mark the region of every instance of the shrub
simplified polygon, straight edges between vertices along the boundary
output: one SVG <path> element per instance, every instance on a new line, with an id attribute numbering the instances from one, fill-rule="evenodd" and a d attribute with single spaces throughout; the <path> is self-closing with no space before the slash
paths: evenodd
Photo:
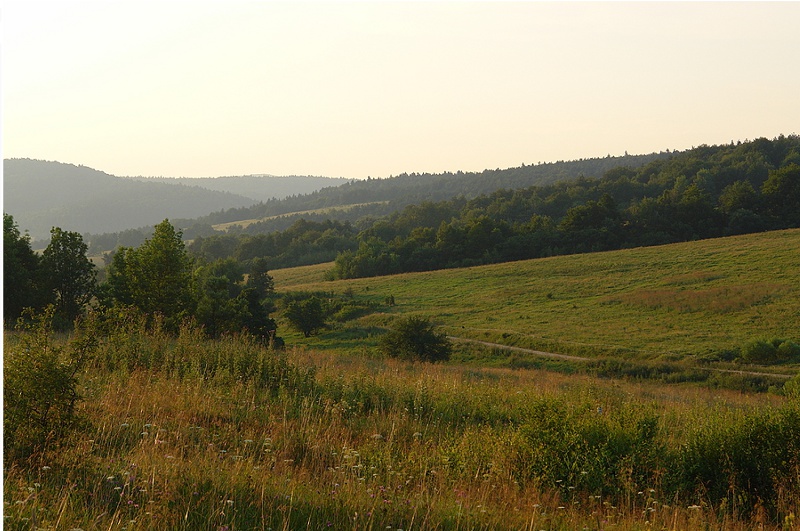
<path id="1" fill-rule="evenodd" d="M 800 486 L 798 472 L 800 449 L 800 409 L 797 404 L 790 404 L 780 409 L 754 413 L 735 420 L 720 418 L 708 423 L 704 428 L 693 434 L 681 449 L 676 463 L 672 470 L 676 472 L 678 481 L 673 487 L 680 492 L 703 491 L 712 503 L 720 503 L 724 500 L 747 513 L 760 505 L 771 511 L 775 510 L 780 490 L 785 489 L 792 491 Z"/>
<path id="2" fill-rule="evenodd" d="M 395 328 L 381 338 L 380 348 L 387 356 L 413 361 L 424 361 L 433 362 L 449 360 L 452 350 L 451 343 L 445 334 L 436 332 L 435 327 L 428 319 L 413 316 L 399 320 Z"/>
<path id="3" fill-rule="evenodd" d="M 4 352 L 4 455 L 7 462 L 23 460 L 31 456 L 48 444 L 58 444 L 62 439 L 79 421 L 75 407 L 80 398 L 77 389 L 77 375 L 97 348 L 96 320 L 90 318 L 78 326 L 72 338 L 63 346 L 56 345 L 53 336 L 54 307 L 50 306 L 40 315 L 35 315 L 27 325 L 21 320 L 19 342 Z"/>
<path id="4" fill-rule="evenodd" d="M 783 361 L 788 361 L 800 359 L 800 345 L 791 341 L 784 341 L 777 347 L 778 354 L 778 358 Z"/>
<path id="5" fill-rule="evenodd" d="M 565 493 L 574 489 L 583 494 L 631 494 L 657 485 L 660 472 L 665 465 L 664 458 L 665 452 L 658 415 L 644 409 L 631 413 L 607 412 L 601 407 L 595 408 L 589 403 L 575 407 L 556 398 L 535 403 L 526 422 L 519 431 L 521 438 L 517 448 L 514 471 L 517 480 L 560 489 Z"/>
<path id="6" fill-rule="evenodd" d="M 293 301 L 288 304 L 284 312 L 284 316 L 290 323 L 295 328 L 304 334 L 305 337 L 309 337 L 320 329 L 325 327 L 325 313 L 320 299 L 315 296 L 302 301 Z"/>
<path id="7" fill-rule="evenodd" d="M 785 362 L 793 359 L 800 358 L 800 346 L 795 343 L 781 339 L 772 339 L 771 341 L 763 340 L 756 340 L 745 345 L 739 358 L 743 363 L 764 364 L 766 365 Z"/>

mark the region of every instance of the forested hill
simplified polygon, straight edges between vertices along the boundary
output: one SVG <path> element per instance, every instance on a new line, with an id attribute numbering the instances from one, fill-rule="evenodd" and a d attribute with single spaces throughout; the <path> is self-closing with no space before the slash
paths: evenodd
<path id="1" fill-rule="evenodd" d="M 426 201 L 438 201 L 460 196 L 471 198 L 503 188 L 513 189 L 576 179 L 580 177 L 599 177 L 609 170 L 620 166 L 636 168 L 649 162 L 671 156 L 668 152 L 645 155 L 629 155 L 540 164 L 506 169 L 435 174 L 402 174 L 391 178 L 353 181 L 337 186 L 328 186 L 307 194 L 272 199 L 247 207 L 222 209 L 201 217 L 171 219 L 181 229 L 185 239 L 216 235 L 215 225 L 229 224 L 225 231 L 232 233 L 263 234 L 285 230 L 300 219 L 322 223 L 332 220 L 351 223 L 383 217 L 410 205 Z M 106 231 L 85 235 L 93 253 L 112 250 L 119 246 L 135 246 L 141 244 L 152 232 L 152 223 L 147 227 L 118 231 Z"/>
<path id="2" fill-rule="evenodd" d="M 81 233 L 103 233 L 134 230 L 143 227 L 151 227 L 166 218 L 194 218 L 230 208 L 249 206 L 263 200 L 307 193 L 328 186 L 335 186 L 348 180 L 323 177 L 293 176 L 248 176 L 192 179 L 188 178 L 129 178 L 116 176 L 84 166 L 32 159 L 6 159 L 3 164 L 4 176 L 4 211 L 12 215 L 22 228 L 28 231 L 34 240 L 48 240 L 51 227 L 57 226 Z"/>
<path id="3" fill-rule="evenodd" d="M 608 170 L 599 178 L 582 178 L 540 186 L 516 189 L 501 189 L 469 199 L 462 196 L 440 201 L 426 201 L 408 206 L 382 218 L 352 223 L 330 220 L 301 219 L 284 231 L 256 234 L 218 234 L 196 238 L 189 248 L 196 256 L 207 261 L 230 258 L 243 263 L 257 259 L 267 264 L 270 269 L 337 260 L 331 277 L 347 278 L 475 265 L 556 255 L 653 245 L 779 229 L 800 227 L 800 136 L 794 135 L 729 145 L 703 146 L 654 160 L 638 168 L 620 166 Z"/>
<path id="4" fill-rule="evenodd" d="M 448 201 L 407 208 L 357 234 L 358 249 L 339 252 L 332 278 L 349 278 L 467 266 L 559 255 L 654 245 L 789 228 L 800 228 L 800 135 L 759 140 L 738 145 L 702 146 L 664 160 L 653 161 L 637 170 L 621 167 L 608 171 L 601 179 L 588 179 L 520 190 L 503 190 L 468 201 Z"/>
<path id="5" fill-rule="evenodd" d="M 210 225 L 265 218 L 273 216 L 337 207 L 361 205 L 347 217 L 351 222 L 361 215 L 385 215 L 407 205 L 428 201 L 437 201 L 460 196 L 471 198 L 503 188 L 514 189 L 575 179 L 579 177 L 599 177 L 609 170 L 621 166 L 636 168 L 657 159 L 668 157 L 669 153 L 662 152 L 645 155 L 629 155 L 529 165 L 506 169 L 486 170 L 479 172 L 448 172 L 439 174 L 421 173 L 403 174 L 383 179 L 370 179 L 350 182 L 336 187 L 329 187 L 304 195 L 277 200 L 271 200 L 251 207 L 230 209 L 197 219 L 197 223 Z M 249 233 L 267 232 L 282 227 L 260 226 L 256 224 L 249 227 Z M 365 209 L 363 205 L 374 205 Z"/>
<path id="6" fill-rule="evenodd" d="M 222 208 L 239 207 L 254 204 L 255 200 L 225 192 L 209 190 L 195 186 L 173 185 L 154 182 L 147 183 L 114 176 L 88 167 L 56 162 L 28 159 L 7 159 L 3 161 L 4 179 L 4 211 L 12 215 L 21 227 L 29 232 L 34 240 L 49 239 L 50 229 L 55 226 L 78 232 L 109 232 L 155 224 L 164 218 L 201 216 Z"/>

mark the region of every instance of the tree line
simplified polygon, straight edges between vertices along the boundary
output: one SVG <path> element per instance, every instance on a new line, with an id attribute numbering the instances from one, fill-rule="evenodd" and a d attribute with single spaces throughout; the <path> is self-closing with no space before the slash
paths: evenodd
<path id="1" fill-rule="evenodd" d="M 780 137 L 773 140 L 761 139 L 749 143 L 712 147 L 702 146 L 668 159 L 656 160 L 638 169 L 617 167 L 598 179 L 580 178 L 574 181 L 516 190 L 501 190 L 469 200 L 463 198 L 413 205 L 377 222 L 357 235 L 358 248 L 341 251 L 328 278 L 352 278 L 485 264 L 550 256 L 671 243 L 770 230 L 800 227 L 800 136 Z"/>
<path id="2" fill-rule="evenodd" d="M 51 305 L 56 325 L 67 329 L 90 302 L 99 307 L 136 311 L 152 320 L 158 318 L 165 329 L 176 332 L 185 320 L 192 320 L 211 337 L 245 331 L 272 343 L 281 341 L 275 335 L 277 325 L 270 315 L 274 310 L 274 284 L 264 260 L 251 260 L 246 267 L 232 259 L 205 261 L 194 259 L 187 251 L 180 232 L 167 219 L 156 226 L 153 235 L 138 247 L 121 247 L 115 252 L 106 268 L 105 282 L 97 283 L 97 268 L 87 257 L 87 246 L 79 233 L 52 228 L 50 245 L 40 255 L 31 250 L 30 237 L 21 231 L 11 215 L 4 212 L 4 326 L 10 327 L 29 310 L 40 312 Z"/>
<path id="3" fill-rule="evenodd" d="M 29 237 L 21 233 L 12 216 L 4 214 L 5 305 L 4 318 L 7 326 L 15 321 L 26 307 L 40 308 L 53 303 L 60 318 L 69 323 L 89 299 L 105 305 L 126 305 L 162 315 L 173 327 L 186 318 L 196 319 L 212 336 L 246 328 L 266 337 L 276 332 L 269 314 L 274 311 L 270 269 L 336 261 L 327 278 L 350 278 L 475 265 L 548 256 L 661 244 L 800 226 L 800 137 L 794 135 L 719 146 L 703 146 L 665 158 L 658 158 L 638 168 L 620 166 L 609 170 L 600 178 L 581 177 L 576 180 L 519 189 L 502 189 L 469 199 L 462 195 L 444 201 L 423 201 L 378 219 L 365 217 L 356 222 L 297 219 L 285 230 L 262 234 L 217 234 L 196 237 L 187 247 L 182 232 L 165 219 L 141 244 L 119 246 L 114 253 L 108 253 L 104 282 L 98 284 L 95 266 L 86 258 L 87 246 L 80 234 L 54 227 L 48 247 L 40 254 L 32 252 Z"/>
<path id="4" fill-rule="evenodd" d="M 662 244 L 800 226 L 797 167 L 800 163 L 800 137 L 795 135 L 720 146 L 702 146 L 664 158 L 657 158 L 640 167 L 616 166 L 597 178 L 582 177 L 569 181 L 517 189 L 502 189 L 470 198 L 462 194 L 443 201 L 421 200 L 380 218 L 365 214 L 353 221 L 324 218 L 335 213 L 276 218 L 265 223 L 274 223 L 282 229 L 258 233 L 212 231 L 196 236 L 187 248 L 195 258 L 210 261 L 229 258 L 248 265 L 254 259 L 264 259 L 271 269 L 335 261 L 328 278 L 349 278 L 485 264 L 548 256 Z M 263 226 L 252 231 L 268 230 Z"/>
<path id="5" fill-rule="evenodd" d="M 580 176 L 599 177 L 609 170 L 621 166 L 638 167 L 652 161 L 671 156 L 668 152 L 585 159 L 528 165 L 504 169 L 488 169 L 480 172 L 406 173 L 384 179 L 370 179 L 349 182 L 340 186 L 331 186 L 311 193 L 293 195 L 279 199 L 271 199 L 249 207 L 228 208 L 196 219 L 174 219 L 173 223 L 182 230 L 185 240 L 221 234 L 212 225 L 257 219 L 262 221 L 232 226 L 226 229 L 225 233 L 254 235 L 286 230 L 300 219 L 319 222 L 334 220 L 358 225 L 382 218 L 407 206 L 425 201 L 440 201 L 459 196 L 471 198 L 502 188 L 513 189 L 574 179 Z M 114 250 L 118 246 L 140 245 L 152 232 L 152 227 L 141 227 L 113 233 L 83 235 L 92 253 Z"/>

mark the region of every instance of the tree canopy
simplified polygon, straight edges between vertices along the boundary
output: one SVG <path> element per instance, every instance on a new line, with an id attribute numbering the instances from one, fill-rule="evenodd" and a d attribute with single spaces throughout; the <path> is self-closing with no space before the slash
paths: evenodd
<path id="1" fill-rule="evenodd" d="M 47 279 L 46 285 L 55 301 L 56 315 L 68 322 L 74 320 L 95 295 L 96 285 L 96 270 L 94 264 L 86 257 L 87 247 L 80 234 L 55 227 L 51 230 L 51 238 L 50 243 L 43 253 L 41 263 Z"/>

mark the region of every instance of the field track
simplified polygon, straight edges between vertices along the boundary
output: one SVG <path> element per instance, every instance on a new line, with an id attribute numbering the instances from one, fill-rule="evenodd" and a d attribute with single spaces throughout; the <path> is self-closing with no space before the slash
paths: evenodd
<path id="1" fill-rule="evenodd" d="M 487 342 L 478 340 L 448 336 L 448 339 L 453 341 L 474 343 L 482 345 L 490 348 L 494 348 L 512 351 L 516 351 L 534 355 L 536 356 L 563 360 L 587 362 L 592 360 L 589 358 L 569 355 L 545 352 L 521 347 L 510 346 L 497 343 Z"/>
<path id="2" fill-rule="evenodd" d="M 547 358 L 581 362 L 588 362 L 593 360 L 590 358 L 554 353 L 547 352 L 520 347 L 510 346 L 497 343 L 487 342 L 478 340 L 448 336 L 448 339 L 458 342 L 465 342 L 479 344 L 491 348 L 521 352 L 535 356 Z M 766 376 L 785 379 L 791 379 L 793 375 L 784 374 L 726 369 L 703 367 L 697 367 L 709 371 L 754 376 Z"/>

